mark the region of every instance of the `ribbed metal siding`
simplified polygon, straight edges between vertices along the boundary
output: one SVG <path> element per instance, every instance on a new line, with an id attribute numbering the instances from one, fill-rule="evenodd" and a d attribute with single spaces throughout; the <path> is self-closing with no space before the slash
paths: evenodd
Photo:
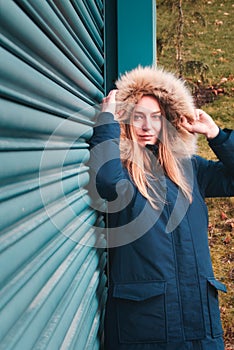
<path id="1" fill-rule="evenodd" d="M 100 340 L 102 329 L 106 278 L 104 272 L 106 258 L 104 250 L 93 248 L 96 243 L 93 226 L 97 219 L 97 214 L 90 206 L 90 199 L 85 188 L 89 180 L 86 162 L 89 157 L 87 141 L 92 133 L 92 120 L 95 114 L 95 109 L 90 107 L 100 102 L 103 96 L 104 81 L 103 76 L 103 4 L 101 0 L 94 1 L 76 0 L 0 0 L 0 25 L 1 29 L 0 68 L 0 130 L 0 231 L 0 349 L 70 349 L 100 349 Z M 104 236 L 100 236 L 98 245 L 103 246 Z"/>

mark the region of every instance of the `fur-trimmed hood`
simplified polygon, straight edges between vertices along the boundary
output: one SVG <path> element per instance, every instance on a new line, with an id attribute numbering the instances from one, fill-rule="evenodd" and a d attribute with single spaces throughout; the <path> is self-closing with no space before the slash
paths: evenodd
<path id="1" fill-rule="evenodd" d="M 194 154 L 196 147 L 196 137 L 185 130 L 180 124 L 180 117 L 183 116 L 192 121 L 195 115 L 194 112 L 195 107 L 191 93 L 182 80 L 177 78 L 173 73 L 165 71 L 164 69 L 149 66 L 145 67 L 138 66 L 138 67 L 124 74 L 117 80 L 116 85 L 118 91 L 116 96 L 117 104 L 117 112 L 121 110 L 130 111 L 137 102 L 141 99 L 143 95 L 151 95 L 155 96 L 164 108 L 166 113 L 166 119 L 178 130 L 178 138 L 180 138 L 186 143 L 186 150 L 189 155 Z M 128 114 L 128 112 L 122 116 L 120 121 L 124 121 Z"/>

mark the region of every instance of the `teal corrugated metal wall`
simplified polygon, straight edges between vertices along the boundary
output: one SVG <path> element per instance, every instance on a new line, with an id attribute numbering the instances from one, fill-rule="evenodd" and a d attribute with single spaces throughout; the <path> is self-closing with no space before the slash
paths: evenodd
<path id="1" fill-rule="evenodd" d="M 104 246 L 104 235 L 100 235 L 97 243 L 93 228 L 98 216 L 90 205 L 90 199 L 85 188 L 89 180 L 86 163 L 89 157 L 87 141 L 92 134 L 92 128 L 95 111 L 94 105 L 100 103 L 104 93 L 103 1 L 99 0 L 0 0 L 0 25 L 1 29 L 0 44 L 0 99 L 0 231 L 0 349 L 17 349 L 21 350 L 34 349 L 101 349 L 100 340 L 102 332 L 103 314 L 106 292 L 105 286 L 106 280 L 104 272 L 106 261 L 105 250 L 93 246 Z"/>

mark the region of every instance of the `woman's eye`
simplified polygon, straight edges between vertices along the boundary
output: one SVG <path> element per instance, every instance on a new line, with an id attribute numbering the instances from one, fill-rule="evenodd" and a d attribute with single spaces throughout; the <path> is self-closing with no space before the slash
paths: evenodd
<path id="1" fill-rule="evenodd" d="M 154 115 L 151 117 L 155 120 L 158 120 L 162 118 L 162 116 L 160 115 Z"/>
<path id="2" fill-rule="evenodd" d="M 143 117 L 140 115 L 134 115 L 134 120 L 137 121 L 142 119 Z"/>

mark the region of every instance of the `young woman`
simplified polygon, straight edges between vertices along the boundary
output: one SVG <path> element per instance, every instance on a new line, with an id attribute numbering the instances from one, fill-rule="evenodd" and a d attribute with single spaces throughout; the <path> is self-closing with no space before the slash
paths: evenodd
<path id="1" fill-rule="evenodd" d="M 112 91 L 103 102 L 103 111 L 99 114 L 91 143 L 91 157 L 90 161 L 91 181 L 94 191 L 107 201 L 107 238 L 109 258 L 109 284 L 105 318 L 105 350 L 224 350 L 218 303 L 218 292 L 226 292 L 225 286 L 214 277 L 209 251 L 207 234 L 208 218 L 207 209 L 204 201 L 204 197 L 230 196 L 234 194 L 234 132 L 227 130 L 221 130 L 207 113 L 201 110 L 195 110 L 191 96 L 184 84 L 171 73 L 152 67 L 139 67 L 122 76 L 117 82 L 117 90 Z M 198 156 L 194 156 L 197 133 L 205 135 L 219 162 L 208 161 Z"/>

